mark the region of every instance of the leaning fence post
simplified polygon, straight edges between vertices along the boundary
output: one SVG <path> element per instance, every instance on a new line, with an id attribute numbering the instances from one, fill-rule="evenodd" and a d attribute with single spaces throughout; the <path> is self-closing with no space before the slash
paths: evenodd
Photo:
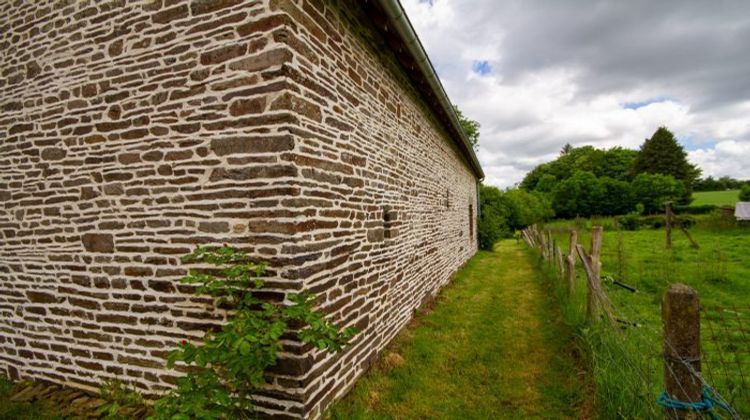
<path id="1" fill-rule="evenodd" d="M 568 295 L 572 294 L 574 289 L 576 276 L 575 267 L 576 256 L 577 234 L 576 230 L 570 230 L 570 246 L 569 248 L 570 252 L 567 258 L 567 270 L 566 268 L 568 282 L 567 287 Z"/>
<path id="2" fill-rule="evenodd" d="M 552 232 L 548 228 L 547 233 L 548 237 L 549 241 L 548 240 L 549 247 L 550 265 L 553 265 L 554 259 L 554 249 L 555 245 L 553 236 Z"/>
<path id="3" fill-rule="evenodd" d="M 591 242 L 590 259 L 593 270 L 595 275 L 598 280 L 601 274 L 601 264 L 600 259 L 602 242 L 603 238 L 603 228 L 600 226 L 594 226 L 592 229 L 591 238 Z"/>
<path id="4" fill-rule="evenodd" d="M 665 213 L 666 222 L 665 220 L 666 236 L 666 248 L 672 248 L 672 220 L 673 216 L 672 207 L 672 202 L 665 202 Z"/>
<path id="5" fill-rule="evenodd" d="M 664 372 L 667 397 L 673 400 L 689 403 L 702 401 L 702 386 L 699 374 L 701 370 L 700 329 L 700 310 L 698 293 L 693 289 L 683 284 L 672 284 L 662 298 L 663 348 L 664 354 Z M 689 410 L 682 410 L 674 408 L 667 408 L 667 417 L 674 419 L 700 418 Z"/>

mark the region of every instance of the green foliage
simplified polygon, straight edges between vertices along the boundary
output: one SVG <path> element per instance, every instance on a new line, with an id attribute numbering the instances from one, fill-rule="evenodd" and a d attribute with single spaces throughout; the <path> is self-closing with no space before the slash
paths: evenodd
<path id="1" fill-rule="evenodd" d="M 646 140 L 641 147 L 638 155 L 633 165 L 633 174 L 640 174 L 644 173 L 668 175 L 683 182 L 685 187 L 679 199 L 680 204 L 689 204 L 691 198 L 693 182 L 699 177 L 701 171 L 694 165 L 690 164 L 687 160 L 687 155 L 683 148 L 676 140 L 673 134 L 666 127 L 659 127 L 651 138 Z"/>
<path id="2" fill-rule="evenodd" d="M 476 151 L 478 150 L 478 143 L 480 134 L 479 129 L 480 129 L 480 125 L 477 121 L 467 118 L 455 104 L 453 106 L 463 130 L 466 134 L 469 141 L 473 149 Z"/>
<path id="3" fill-rule="evenodd" d="M 640 224 L 640 214 L 636 212 L 631 212 L 627 214 L 619 217 L 617 220 L 619 227 L 625 230 L 632 231 L 637 230 Z"/>
<path id="4" fill-rule="evenodd" d="M 683 183 L 669 175 L 642 173 L 635 178 L 632 183 L 632 189 L 637 201 L 643 205 L 646 213 L 653 213 L 663 211 L 665 201 L 676 201 L 684 195 L 684 188 Z"/>
<path id="5" fill-rule="evenodd" d="M 549 200 L 541 194 L 529 192 L 521 189 L 516 188 L 508 190 L 504 193 L 505 204 L 509 211 L 508 224 L 509 230 L 518 230 L 526 227 L 552 218 L 554 214 Z"/>
<path id="6" fill-rule="evenodd" d="M 595 208 L 595 214 L 604 216 L 625 214 L 634 208 L 635 200 L 631 184 L 627 182 L 607 177 L 603 177 L 599 179 L 602 195 L 599 199 Z"/>
<path id="7" fill-rule="evenodd" d="M 682 206 L 680 205 L 674 206 L 675 213 L 679 215 L 684 214 L 692 214 L 696 215 L 701 214 L 708 214 L 718 209 L 718 206 L 711 204 L 705 204 L 703 205 L 696 205 Z"/>
<path id="8" fill-rule="evenodd" d="M 738 196 L 740 202 L 741 201 L 750 201 L 750 183 L 745 183 L 742 187 Z"/>
<path id="9" fill-rule="evenodd" d="M 68 407 L 59 407 L 45 400 L 37 400 L 33 402 L 23 402 L 10 400 L 13 392 L 14 384 L 0 373 L 0 419 L 17 420 L 60 420 L 72 418 L 62 412 Z"/>
<path id="10" fill-rule="evenodd" d="M 478 222 L 478 241 L 480 249 L 492 251 L 495 242 L 508 233 L 507 221 L 510 211 L 504 204 L 502 193 L 498 188 L 492 186 L 480 185 L 480 216 Z"/>
<path id="11" fill-rule="evenodd" d="M 604 190 L 601 183 L 593 173 L 588 171 L 577 171 L 573 176 L 563 181 L 556 185 L 552 192 L 552 205 L 558 217 L 567 218 L 594 215 L 598 207 L 598 203 L 602 198 L 604 194 Z"/>
<path id="12" fill-rule="evenodd" d="M 637 176 L 644 173 L 668 175 L 682 182 L 681 194 L 670 199 L 681 204 L 688 204 L 692 199 L 692 186 L 700 174 L 700 170 L 687 161 L 686 153 L 668 129 L 661 127 L 644 143 L 639 151 L 615 147 L 607 150 L 597 149 L 591 146 L 573 147 L 567 143 L 555 160 L 538 166 L 528 173 L 519 185 L 521 189 L 551 195 L 552 207 L 558 217 L 589 217 L 595 215 L 621 215 L 633 210 L 633 205 L 638 202 L 651 200 L 653 193 L 641 198 L 631 184 Z M 731 179 L 721 179 L 724 184 L 729 186 Z M 648 206 L 648 211 L 653 211 L 653 206 Z"/>
<path id="13" fill-rule="evenodd" d="M 119 380 L 107 380 L 100 388 L 100 398 L 107 402 L 99 407 L 96 412 L 101 418 L 109 420 L 124 420 L 131 417 L 122 413 L 123 409 L 127 408 L 136 409 L 147 406 L 141 395 L 135 391 L 129 388 Z"/>
<path id="14" fill-rule="evenodd" d="M 556 182 L 561 182 L 573 176 L 578 171 L 587 171 L 592 173 L 597 177 L 607 177 L 618 180 L 625 181 L 632 180 L 631 171 L 633 163 L 638 153 L 637 151 L 616 147 L 606 150 L 595 149 L 591 146 L 575 148 L 566 146 L 558 158 L 553 161 L 538 166 L 528 173 L 520 184 L 520 188 L 530 191 L 550 192 Z"/>
<path id="15" fill-rule="evenodd" d="M 715 179 L 711 175 L 706 178 L 696 179 L 693 184 L 693 191 L 716 191 L 735 190 L 739 190 L 747 181 L 740 180 L 725 176 Z"/>
<path id="16" fill-rule="evenodd" d="M 480 214 L 478 222 L 478 239 L 480 249 L 491 251 L 495 242 L 502 237 L 509 237 L 511 233 L 527 226 L 547 220 L 554 215 L 548 200 L 539 194 L 517 189 L 510 189 L 504 192 L 493 186 L 480 185 Z"/>
<path id="17" fill-rule="evenodd" d="M 195 294 L 211 296 L 217 305 L 232 308 L 230 319 L 220 330 L 206 332 L 202 343 L 198 345 L 185 341 L 169 354 L 167 366 L 171 368 L 178 362 L 192 366 L 188 374 L 178 379 L 176 389 L 155 403 L 155 419 L 220 418 L 250 418 L 253 408 L 251 395 L 265 384 L 264 372 L 276 363 L 282 335 L 293 326 L 300 328 L 297 333 L 301 341 L 329 351 L 338 351 L 357 333 L 353 328 L 340 330 L 311 307 L 316 297 L 309 295 L 289 295 L 290 305 L 267 302 L 256 296 L 256 291 L 264 285 L 260 277 L 265 271 L 264 265 L 251 262 L 246 254 L 225 246 L 217 249 L 199 247 L 193 252 L 183 257 L 182 262 L 215 266 L 213 270 L 192 270 L 181 282 L 195 286 Z"/>

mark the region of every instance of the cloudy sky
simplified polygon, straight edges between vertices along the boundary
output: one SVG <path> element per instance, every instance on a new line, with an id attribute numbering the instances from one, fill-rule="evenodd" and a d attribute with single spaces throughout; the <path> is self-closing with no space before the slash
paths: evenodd
<path id="1" fill-rule="evenodd" d="M 540 163 L 553 159 L 565 143 L 603 147 L 621 146 L 635 149 L 662 124 L 672 130 L 689 153 L 689 159 L 703 169 L 705 175 L 750 178 L 750 1 L 742 0 L 627 0 L 593 1 L 557 0 L 401 0 L 408 15 L 432 61 L 450 98 L 471 118 L 481 122 L 480 149 L 478 155 L 487 176 L 486 182 L 504 187 L 519 182 L 527 171 Z"/>

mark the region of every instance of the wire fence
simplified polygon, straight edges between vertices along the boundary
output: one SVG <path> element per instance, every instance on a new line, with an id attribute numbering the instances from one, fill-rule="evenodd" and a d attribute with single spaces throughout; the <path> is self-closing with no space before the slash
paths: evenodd
<path id="1" fill-rule="evenodd" d="M 591 244 L 589 250 L 577 243 L 577 231 L 570 231 L 568 254 L 564 253 L 557 244 L 551 231 L 532 226 L 522 231 L 522 237 L 529 246 L 539 252 L 540 257 L 556 275 L 565 291 L 563 296 L 569 306 L 582 294 L 586 297 L 579 300 L 585 308 L 587 324 L 598 326 L 582 328 L 583 332 L 597 331 L 606 338 L 587 338 L 593 371 L 599 398 L 606 400 L 610 415 L 621 417 L 658 417 L 664 414 L 671 418 L 683 418 L 686 411 L 694 411 L 716 418 L 739 418 L 750 415 L 750 308 L 707 306 L 699 308 L 697 293 L 684 286 L 677 287 L 665 282 L 668 290 L 662 302 L 669 302 L 668 294 L 673 293 L 671 305 L 678 311 L 687 310 L 670 318 L 669 310 L 655 313 L 644 313 L 643 308 L 632 303 L 645 295 L 623 281 L 622 269 L 615 273 L 616 278 L 601 274 L 602 227 L 594 227 L 591 232 Z M 694 332 L 689 326 L 690 311 L 681 300 L 686 289 L 694 293 Z M 616 258 L 624 258 L 622 247 L 618 245 Z M 580 288 L 580 273 L 586 286 Z"/>
<path id="2" fill-rule="evenodd" d="M 706 375 L 711 382 L 721 385 L 728 402 L 746 414 L 750 411 L 750 365 L 750 307 L 723 306 L 708 306 L 702 308 L 703 358 L 703 364 Z"/>

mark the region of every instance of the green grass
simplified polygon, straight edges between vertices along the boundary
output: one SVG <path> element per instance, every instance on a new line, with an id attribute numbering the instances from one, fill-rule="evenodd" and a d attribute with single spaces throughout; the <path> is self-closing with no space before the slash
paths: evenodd
<path id="1" fill-rule="evenodd" d="M 6 378 L 0 376 L 0 419 L 34 420 L 40 420 L 63 419 L 59 414 L 59 408 L 52 405 L 40 402 L 30 403 L 26 403 L 10 401 L 11 392 L 14 384 Z"/>
<path id="2" fill-rule="evenodd" d="M 693 195 L 694 201 L 690 204 L 695 206 L 704 205 L 714 205 L 718 206 L 729 205 L 734 206 L 738 200 L 739 190 L 727 190 L 723 191 L 716 191 L 694 192 Z"/>
<path id="3" fill-rule="evenodd" d="M 360 379 L 349 395 L 331 409 L 327 416 L 334 419 L 483 418 L 524 418 L 533 417 L 552 418 L 581 417 L 588 408 L 579 369 L 571 352 L 573 339 L 570 330 L 565 328 L 559 313 L 554 311 L 553 295 L 546 291 L 548 286 L 522 246 L 510 239 L 497 244 L 495 252 L 480 252 L 457 273 L 451 285 L 447 286 L 431 310 L 420 314 L 393 342 L 370 371 Z"/>
<path id="4" fill-rule="evenodd" d="M 737 311 L 722 312 L 727 318 L 737 316 L 744 318 L 744 328 L 750 328 L 750 228 L 726 227 L 714 216 L 705 216 L 691 232 L 701 249 L 692 249 L 687 239 L 680 231 L 673 232 L 673 250 L 665 249 L 665 230 L 616 231 L 612 220 L 604 219 L 593 221 L 560 221 L 550 224 L 556 240 L 567 254 L 568 230 L 573 227 L 579 231 L 579 243 L 589 246 L 591 224 L 605 225 L 602 253 L 602 272 L 637 288 L 637 293 L 631 293 L 608 282 L 604 282 L 605 291 L 615 307 L 615 314 L 618 318 L 638 323 L 638 327 L 629 327 L 615 335 L 604 328 L 593 328 L 580 321 L 580 315 L 585 312 L 585 300 L 578 298 L 574 303 L 567 303 L 565 310 L 579 316 L 572 324 L 577 325 L 586 348 L 590 349 L 589 360 L 597 390 L 598 404 L 604 417 L 651 417 L 653 410 L 660 409 L 653 403 L 663 388 L 663 375 L 660 306 L 661 296 L 670 284 L 679 282 L 689 285 L 699 292 L 702 306 L 707 310 L 717 306 L 737 306 Z M 727 330 L 716 329 L 718 324 L 709 324 L 704 310 L 702 326 L 703 368 L 704 376 L 741 414 L 750 415 L 750 355 L 747 350 L 750 329 L 743 334 L 734 322 Z M 585 293 L 582 271 L 579 275 L 579 293 Z M 712 339 L 712 325 L 720 343 Z M 745 385 L 739 373 L 739 369 L 743 370 Z"/>

